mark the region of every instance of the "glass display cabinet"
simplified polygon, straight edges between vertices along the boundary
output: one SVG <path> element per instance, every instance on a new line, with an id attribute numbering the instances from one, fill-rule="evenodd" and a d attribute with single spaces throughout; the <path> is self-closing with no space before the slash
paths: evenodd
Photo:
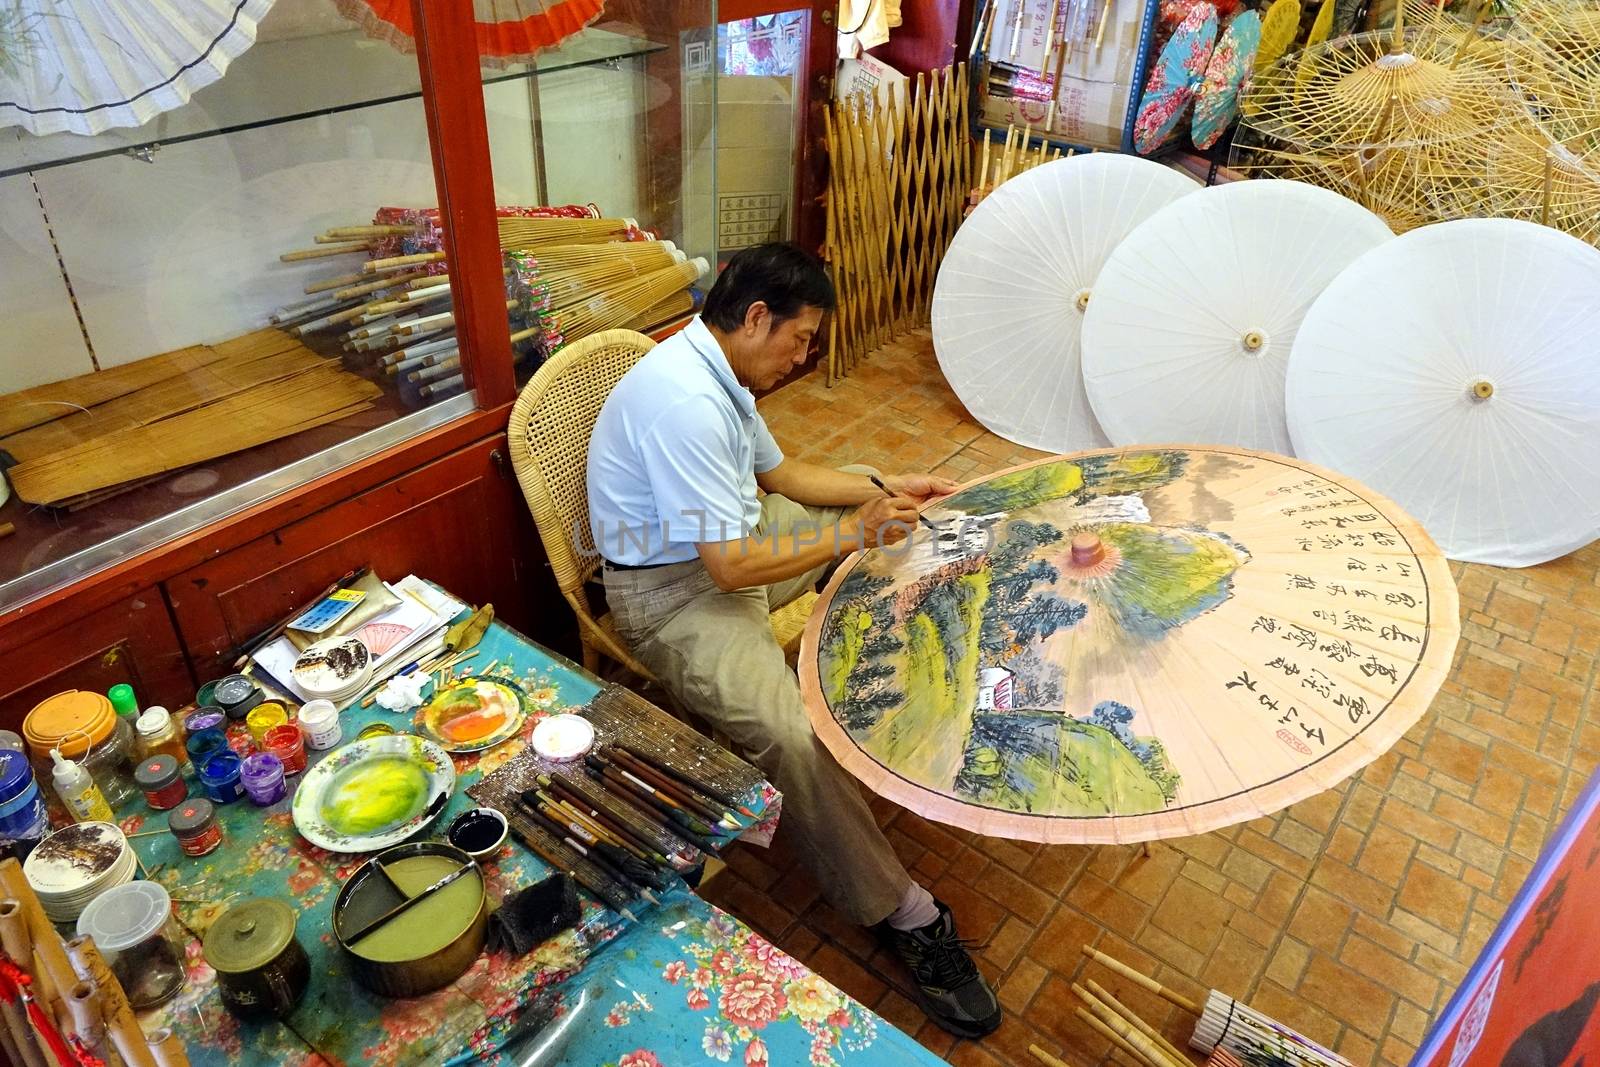
<path id="1" fill-rule="evenodd" d="M 17 532 L 0 550 L 0 610 L 17 604 L 507 398 L 474 394 L 459 361 L 436 373 L 395 372 L 385 355 L 452 336 L 447 328 L 361 338 L 359 298 L 412 296 L 398 286 L 373 288 L 397 277 L 421 284 L 406 314 L 430 325 L 450 316 L 456 294 L 438 231 L 439 146 L 431 141 L 418 55 L 367 35 L 326 0 L 277 0 L 260 22 L 254 43 L 186 103 L 133 128 L 33 136 L 14 126 L 0 131 L 0 349 L 0 448 L 8 456 L 11 499 L 0 511 Z M 570 204 L 625 218 L 692 257 L 715 257 L 714 88 L 708 61 L 716 24 L 711 3 L 688 3 L 640 18 L 615 3 L 596 22 L 529 62 L 484 62 L 479 74 L 497 209 Z M 413 269 L 367 273 L 373 261 L 431 244 L 441 258 Z M 419 219 L 433 232 L 413 238 L 405 228 Z"/>
<path id="2" fill-rule="evenodd" d="M 503 424 L 517 387 L 550 349 L 595 323 L 561 311 L 560 296 L 581 284 L 549 262 L 519 270 L 507 257 L 529 220 L 585 225 L 627 220 L 615 239 L 651 243 L 652 268 L 677 263 L 684 283 L 617 325 L 666 328 L 689 315 L 717 260 L 717 14 L 712 0 L 612 0 L 593 22 L 525 63 L 480 56 L 471 4 L 415 4 L 412 37 L 378 40 L 342 17 L 331 0 L 275 0 L 221 77 L 139 125 L 86 134 L 0 129 L 0 458 L 7 470 L 0 526 L 0 644 L 0 727 L 65 670 L 121 652 L 120 670 L 160 699 L 235 655 L 238 646 L 355 559 L 387 572 L 407 566 L 460 569 L 458 593 L 498 600 L 548 579 L 506 458 Z M 538 637 L 543 627 L 508 604 L 508 617 Z"/>

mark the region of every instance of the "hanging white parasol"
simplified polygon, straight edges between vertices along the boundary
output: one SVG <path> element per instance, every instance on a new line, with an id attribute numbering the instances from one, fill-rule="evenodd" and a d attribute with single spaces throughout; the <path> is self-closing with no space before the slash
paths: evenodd
<path id="1" fill-rule="evenodd" d="M 1407 508 L 1453 559 L 1507 566 L 1527 566 L 1556 558 L 1600 537 L 1600 323 L 1595 297 L 1600 291 L 1600 251 L 1568 235 L 1532 223 L 1500 219 L 1450 221 L 1413 231 L 1360 258 L 1331 284 L 1309 313 L 1293 351 L 1288 378 L 1289 421 L 1298 454 L 1361 479 Z"/>
<path id="2" fill-rule="evenodd" d="M 91 135 L 113 128 L 139 126 L 161 113 L 186 104 L 193 92 L 221 78 L 231 62 L 254 43 L 257 24 L 274 0 L 13 0 L 0 13 L 0 126 L 19 126 L 36 136 L 62 132 Z"/>
<path id="3" fill-rule="evenodd" d="M 1107 445 L 1084 392 L 1079 364 L 1079 335 L 1084 310 L 1103 263 L 1126 235 L 1153 213 L 1200 187 L 1193 179 L 1160 164 L 1124 155 L 1096 153 L 1058 160 L 1032 169 L 997 187 L 961 226 L 940 267 L 932 304 L 933 340 L 942 371 L 968 410 L 989 430 L 1019 444 L 1056 453 Z"/>
<path id="4" fill-rule="evenodd" d="M 1299 182 L 1259 180 L 1208 188 L 1163 209 L 1131 233 L 1105 263 L 1083 325 L 1083 375 L 1094 413 L 1112 442 L 1125 445 L 1169 441 L 1216 443 L 1287 453 L 1291 447 L 1283 411 L 1283 380 L 1294 336 L 1307 309 L 1328 283 L 1353 259 L 1393 237 L 1379 217 L 1335 193 Z"/>

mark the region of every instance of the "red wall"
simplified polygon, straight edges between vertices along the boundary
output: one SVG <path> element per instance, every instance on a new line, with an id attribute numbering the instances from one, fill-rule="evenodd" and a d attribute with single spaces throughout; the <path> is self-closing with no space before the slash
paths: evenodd
<path id="1" fill-rule="evenodd" d="M 975 0 L 901 0 L 903 26 L 890 30 L 890 41 L 869 51 L 871 55 L 903 73 L 914 76 L 918 71 L 927 72 L 947 66 L 957 59 L 965 59 L 971 32 Z"/>

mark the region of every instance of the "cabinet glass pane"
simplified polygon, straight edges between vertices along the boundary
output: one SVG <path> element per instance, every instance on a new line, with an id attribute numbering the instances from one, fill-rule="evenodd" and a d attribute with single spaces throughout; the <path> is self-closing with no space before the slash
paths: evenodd
<path id="1" fill-rule="evenodd" d="M 0 609 L 362 457 L 473 407 L 457 382 L 435 390 L 383 365 L 386 353 L 446 335 L 450 298 L 441 263 L 372 272 L 367 261 L 411 249 L 413 225 L 427 226 L 437 193 L 415 55 L 362 32 L 325 0 L 276 0 L 250 35 L 237 27 L 220 37 L 231 63 L 209 54 L 210 36 L 193 35 L 196 62 L 226 67 L 185 102 L 155 92 L 159 112 L 136 124 L 90 133 L 32 133 L 17 124 L 15 80 L 0 82 L 0 295 L 0 448 L 9 460 L 10 500 L 0 507 L 0 521 L 17 527 L 0 552 Z M 22 62 L 83 68 L 116 61 L 94 50 L 128 48 L 135 35 L 40 32 L 20 54 Z M 537 72 L 527 65 L 484 72 L 497 85 L 526 86 Z M 150 5 L 150 19 L 182 16 L 207 5 Z M 401 329 L 378 308 L 356 309 L 392 299 Z M 346 320 L 318 329 L 295 329 L 331 314 Z"/>
<path id="2" fill-rule="evenodd" d="M 805 77 L 810 10 L 798 9 L 722 23 L 717 32 L 717 94 L 718 252 L 723 261 L 742 248 L 795 237 L 794 206 L 797 140 L 801 124 L 801 85 Z"/>
<path id="3" fill-rule="evenodd" d="M 609 56 L 602 62 L 570 64 L 523 81 L 486 84 L 486 107 L 503 248 L 507 251 L 508 291 L 519 381 L 524 381 L 547 355 L 582 336 L 608 328 L 656 329 L 686 319 L 697 305 L 697 290 L 709 285 L 716 258 L 715 4 L 702 0 L 665 4 L 647 0 L 608 0 L 598 17 L 544 56 L 581 51 Z"/>

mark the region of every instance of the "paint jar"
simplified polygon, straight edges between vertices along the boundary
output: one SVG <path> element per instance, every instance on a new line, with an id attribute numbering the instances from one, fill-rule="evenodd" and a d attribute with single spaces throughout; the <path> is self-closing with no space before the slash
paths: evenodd
<path id="1" fill-rule="evenodd" d="M 227 804 L 241 799 L 244 794 L 241 782 L 241 759 L 230 750 L 223 750 L 211 755 L 199 768 L 198 773 L 201 786 L 207 798 L 215 804 Z"/>
<path id="2" fill-rule="evenodd" d="M 300 728 L 293 724 L 285 724 L 270 728 L 264 736 L 263 744 L 266 751 L 274 755 L 282 762 L 285 775 L 293 775 L 304 771 L 307 763 L 305 754 L 304 741 Z"/>
<path id="3" fill-rule="evenodd" d="M 286 791 L 284 766 L 279 757 L 270 753 L 256 753 L 244 759 L 241 769 L 241 779 L 245 792 L 253 803 L 259 806 L 268 806 L 284 798 Z"/>
<path id="4" fill-rule="evenodd" d="M 12 750 L 0 750 L 0 838 L 13 839 L 29 836 L 28 832 L 47 818 L 44 799 L 40 792 L 32 766 L 24 753 Z"/>
<path id="5" fill-rule="evenodd" d="M 116 714 L 131 721 L 138 717 L 139 710 L 136 698 L 132 687 L 124 682 L 113 686 L 109 689 L 107 695 Z"/>
<path id="6" fill-rule="evenodd" d="M 243 675 L 236 674 L 226 676 L 217 681 L 213 690 L 213 702 L 224 711 L 229 719 L 236 720 L 244 719 L 250 711 L 262 702 L 263 696 L 261 691 L 249 677 Z"/>
<path id="7" fill-rule="evenodd" d="M 183 852 L 190 856 L 203 856 L 215 850 L 222 843 L 222 834 L 213 803 L 203 798 L 190 798 L 168 816 L 168 828 L 178 842 Z"/>
<path id="8" fill-rule="evenodd" d="M 326 750 L 338 744 L 342 738 L 342 729 L 337 708 L 330 700 L 316 699 L 308 702 L 301 707 L 298 720 L 307 745 L 314 750 Z"/>
<path id="9" fill-rule="evenodd" d="M 181 766 L 187 759 L 187 754 L 179 727 L 168 710 L 159 706 L 150 706 L 134 721 L 142 760 L 160 754 L 171 755 Z"/>
<path id="10" fill-rule="evenodd" d="M 21 736 L 9 730 L 0 730 L 0 750 L 6 750 L 22 752 L 26 752 L 26 746 Z"/>
<path id="11" fill-rule="evenodd" d="M 245 719 L 247 727 L 254 743 L 259 749 L 263 744 L 263 739 L 266 732 L 273 727 L 288 722 L 288 714 L 283 705 L 275 701 L 265 701 L 249 711 Z"/>
<path id="12" fill-rule="evenodd" d="M 149 807 L 155 810 L 168 810 L 183 802 L 188 796 L 187 786 L 180 772 L 178 761 L 172 756 L 164 753 L 155 755 L 141 762 L 135 773 L 135 779 Z"/>
<path id="13" fill-rule="evenodd" d="M 200 706 L 196 711 L 188 715 L 183 722 L 184 729 L 190 738 L 199 733 L 210 731 L 225 736 L 226 715 L 221 709 L 213 705 Z"/>
<path id="14" fill-rule="evenodd" d="M 228 750 L 226 738 L 222 733 L 216 730 L 206 730 L 196 734 L 190 735 L 186 742 L 186 749 L 192 767 L 197 771 L 214 755 Z"/>
<path id="15" fill-rule="evenodd" d="M 361 729 L 357 735 L 356 740 L 364 740 L 373 737 L 393 735 L 397 732 L 391 724 L 379 721 L 371 723 Z"/>

